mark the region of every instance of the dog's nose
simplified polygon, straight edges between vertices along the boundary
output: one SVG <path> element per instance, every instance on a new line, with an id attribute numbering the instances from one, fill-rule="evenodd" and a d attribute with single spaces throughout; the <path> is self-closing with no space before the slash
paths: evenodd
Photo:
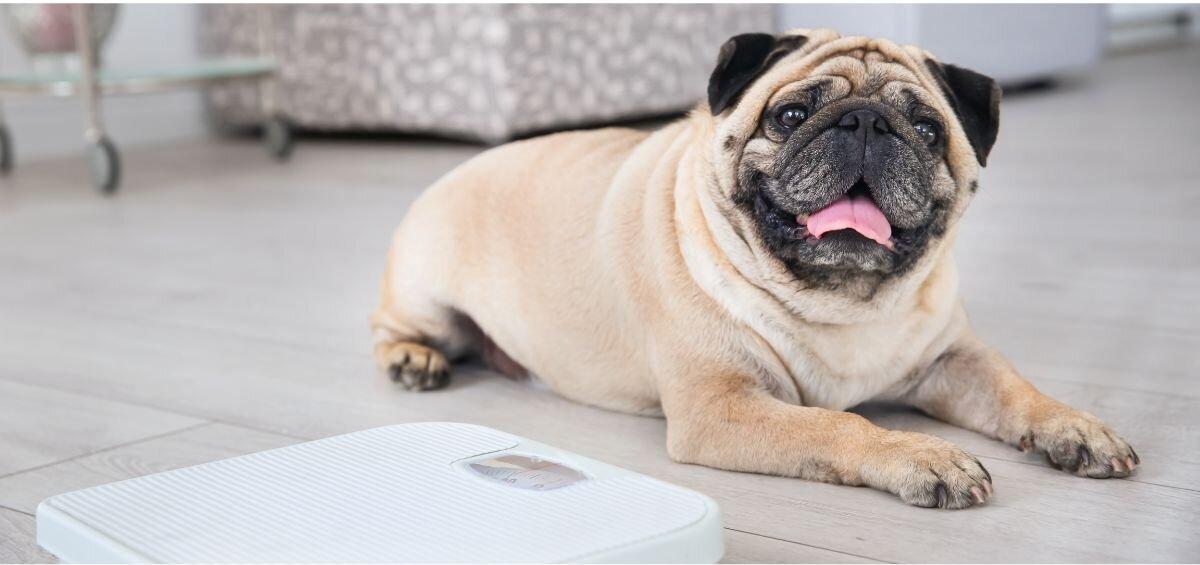
<path id="1" fill-rule="evenodd" d="M 890 126 L 886 119 L 876 111 L 868 109 L 857 109 L 846 113 L 841 118 L 838 123 L 839 127 L 855 132 L 859 138 L 863 138 L 870 132 L 882 134 L 887 134 L 891 132 Z"/>

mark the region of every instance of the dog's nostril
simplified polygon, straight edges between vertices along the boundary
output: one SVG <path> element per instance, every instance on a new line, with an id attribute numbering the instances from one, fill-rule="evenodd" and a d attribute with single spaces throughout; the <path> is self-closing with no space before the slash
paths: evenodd
<path id="1" fill-rule="evenodd" d="M 881 134 L 891 133 L 890 125 L 884 117 L 874 110 L 864 109 L 858 109 L 845 113 L 838 122 L 838 126 L 842 128 L 858 132 L 865 132 L 869 129 Z"/>

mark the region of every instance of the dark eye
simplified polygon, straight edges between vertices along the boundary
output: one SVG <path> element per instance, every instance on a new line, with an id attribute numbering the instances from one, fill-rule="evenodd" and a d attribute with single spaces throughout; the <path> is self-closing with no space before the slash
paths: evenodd
<path id="1" fill-rule="evenodd" d="M 938 139 L 938 133 L 937 126 L 927 121 L 918 121 L 913 126 L 919 137 L 928 145 L 934 145 Z"/>
<path id="2" fill-rule="evenodd" d="M 799 125 L 809 117 L 808 110 L 802 105 L 797 105 L 793 104 L 782 107 L 776 114 L 776 119 L 780 126 L 786 129 L 793 129 Z"/>

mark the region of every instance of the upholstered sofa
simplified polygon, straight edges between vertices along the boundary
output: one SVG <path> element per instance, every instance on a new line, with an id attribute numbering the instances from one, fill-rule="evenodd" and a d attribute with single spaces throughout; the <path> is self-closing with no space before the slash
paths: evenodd
<path id="1" fill-rule="evenodd" d="M 299 127 L 323 130 L 400 131 L 498 142 L 529 133 L 686 110 L 701 99 L 720 44 L 733 34 L 773 29 L 773 8 L 768 5 L 273 5 L 270 9 L 265 37 L 279 62 L 278 107 Z M 259 51 L 259 15 L 253 6 L 205 4 L 201 9 L 201 49 L 213 55 L 249 55 Z M 207 91 L 210 114 L 217 124 L 233 126 L 258 123 L 258 92 L 253 85 L 225 85 Z"/>

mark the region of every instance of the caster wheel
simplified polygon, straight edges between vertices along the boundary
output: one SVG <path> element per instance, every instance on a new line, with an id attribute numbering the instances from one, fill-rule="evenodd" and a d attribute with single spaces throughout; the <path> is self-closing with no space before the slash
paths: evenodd
<path id="1" fill-rule="evenodd" d="M 96 189 L 105 194 L 112 194 L 116 192 L 120 181 L 120 162 L 119 155 L 115 146 L 107 137 L 101 137 L 98 141 L 91 144 L 89 149 L 90 155 L 90 167 L 92 182 Z"/>
<path id="2" fill-rule="evenodd" d="M 10 172 L 14 164 L 13 153 L 13 147 L 11 137 L 7 128 L 0 125 L 0 175 L 6 174 Z"/>
<path id="3" fill-rule="evenodd" d="M 285 161 L 289 159 L 293 149 L 294 136 L 290 124 L 282 116 L 273 116 L 263 124 L 263 140 L 270 154 L 278 161 Z"/>

